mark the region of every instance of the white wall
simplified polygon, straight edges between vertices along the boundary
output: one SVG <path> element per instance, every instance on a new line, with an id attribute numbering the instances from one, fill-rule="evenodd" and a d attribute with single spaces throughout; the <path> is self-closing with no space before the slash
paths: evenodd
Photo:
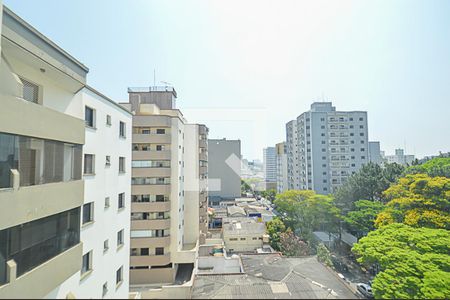
<path id="1" fill-rule="evenodd" d="M 92 273 L 81 280 L 79 272 L 48 295 L 47 298 L 65 298 L 70 291 L 78 298 L 102 298 L 103 283 L 108 282 L 108 292 L 105 298 L 128 298 L 129 288 L 129 268 L 131 189 L 131 148 L 132 126 L 131 115 L 89 90 L 84 88 L 77 96 L 81 98 L 83 110 L 85 105 L 96 109 L 96 129 L 86 128 L 86 139 L 82 154 L 95 154 L 95 176 L 84 176 L 85 184 L 85 196 L 84 203 L 94 202 L 94 222 L 81 227 L 81 238 L 83 245 L 83 254 L 93 250 Z M 117 248 L 117 232 L 124 228 L 124 247 Z M 123 282 L 116 290 L 116 271 L 123 266 Z M 126 122 L 126 138 L 119 138 L 119 121 Z M 125 209 L 118 210 L 118 194 L 125 192 Z M 125 157 L 126 173 L 119 174 L 119 156 Z M 109 250 L 104 253 L 103 248 L 103 241 L 109 239 Z M 105 166 L 106 154 L 112 158 L 110 167 Z M 111 115 L 111 126 L 106 125 L 106 114 Z M 105 209 L 105 197 L 110 197 L 110 207 Z"/>

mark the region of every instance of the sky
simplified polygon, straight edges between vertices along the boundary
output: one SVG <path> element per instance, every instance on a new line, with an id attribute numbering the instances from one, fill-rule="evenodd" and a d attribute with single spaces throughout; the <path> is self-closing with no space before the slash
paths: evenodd
<path id="1" fill-rule="evenodd" d="M 420 157 L 450 150 L 450 1 L 416 0 L 398 1 L 216 1 L 146 1 L 142 0 L 112 1 L 89 0 L 61 1 L 2 0 L 5 5 L 84 64 L 89 67 L 88 83 L 117 102 L 128 101 L 127 87 L 172 84 L 178 93 L 177 106 L 190 122 L 205 123 L 210 129 L 209 138 L 241 139 L 243 157 L 249 159 L 262 159 L 262 148 L 285 140 L 285 124 L 307 110 L 313 101 L 332 101 L 337 110 L 368 110 L 369 140 L 380 141 L 382 150 L 391 155 L 396 148 L 406 148 L 406 152 Z"/>

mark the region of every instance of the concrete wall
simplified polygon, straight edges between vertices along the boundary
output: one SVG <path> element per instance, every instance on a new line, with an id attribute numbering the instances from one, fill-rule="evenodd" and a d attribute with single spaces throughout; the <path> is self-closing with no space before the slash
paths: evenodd
<path id="1" fill-rule="evenodd" d="M 233 199 L 241 196 L 240 182 L 241 170 L 240 164 L 241 154 L 241 145 L 240 140 L 229 140 L 223 139 L 219 140 L 215 139 L 208 139 L 208 174 L 210 186 L 209 187 L 209 197 L 221 197 L 225 199 Z M 216 186 L 216 181 L 220 181 L 220 187 Z M 229 164 L 234 166 L 232 170 Z"/>

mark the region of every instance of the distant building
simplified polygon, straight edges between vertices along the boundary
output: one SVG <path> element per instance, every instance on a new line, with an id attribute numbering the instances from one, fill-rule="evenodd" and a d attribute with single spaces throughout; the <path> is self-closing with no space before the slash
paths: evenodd
<path id="1" fill-rule="evenodd" d="M 263 149 L 263 163 L 264 177 L 266 188 L 266 190 L 276 188 L 277 176 L 277 164 L 276 151 L 275 147 L 268 147 Z"/>
<path id="2" fill-rule="evenodd" d="M 278 193 L 282 193 L 288 189 L 287 174 L 288 174 L 287 169 L 287 157 L 286 144 L 287 143 L 284 142 L 276 144 L 276 173 L 277 191 Z"/>
<path id="3" fill-rule="evenodd" d="M 380 164 L 379 165 L 383 163 L 383 159 L 381 155 L 380 146 L 380 142 L 376 141 L 372 142 L 369 142 L 369 161 L 376 164 Z"/>
<path id="4" fill-rule="evenodd" d="M 387 155 L 384 157 L 387 163 L 396 163 L 402 165 L 412 165 L 410 164 L 414 161 L 415 157 L 414 155 L 408 155 L 404 154 L 404 150 L 402 149 L 396 149 L 394 155 Z"/>
<path id="5" fill-rule="evenodd" d="M 208 174 L 209 180 L 208 184 L 209 188 L 209 199 L 212 206 L 218 205 L 221 200 L 235 199 L 241 196 L 241 144 L 240 140 L 229 140 L 225 139 L 208 139 Z"/>
<path id="6" fill-rule="evenodd" d="M 286 138 L 288 165 L 288 189 L 309 189 L 321 194 L 331 193 L 347 181 L 348 177 L 360 169 L 362 165 L 369 161 L 367 117 L 367 111 L 337 111 L 331 102 L 316 102 L 311 105 L 311 109 L 286 124 Z"/>

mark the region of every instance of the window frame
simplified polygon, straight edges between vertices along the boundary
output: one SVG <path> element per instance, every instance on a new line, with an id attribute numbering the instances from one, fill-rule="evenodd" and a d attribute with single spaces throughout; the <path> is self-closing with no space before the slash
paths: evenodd
<path id="1" fill-rule="evenodd" d="M 94 222 L 94 202 L 91 202 L 83 204 L 82 209 L 82 218 L 81 225 L 84 226 L 86 225 Z M 85 206 L 86 208 L 89 204 L 89 220 L 86 220 L 85 222 Z"/>
<path id="2" fill-rule="evenodd" d="M 83 175 L 95 175 L 95 154 L 84 153 L 83 158 Z M 92 157 L 91 164 L 91 172 L 86 172 L 86 165 L 87 167 L 86 161 L 86 157 L 88 156 Z"/>
<path id="3" fill-rule="evenodd" d="M 94 108 L 87 105 L 85 105 L 84 115 L 85 125 L 85 126 L 89 128 L 96 129 L 96 110 Z M 92 121 L 91 119 L 92 125 L 88 123 L 88 120 L 86 118 L 86 113 L 88 109 L 92 111 Z"/>

